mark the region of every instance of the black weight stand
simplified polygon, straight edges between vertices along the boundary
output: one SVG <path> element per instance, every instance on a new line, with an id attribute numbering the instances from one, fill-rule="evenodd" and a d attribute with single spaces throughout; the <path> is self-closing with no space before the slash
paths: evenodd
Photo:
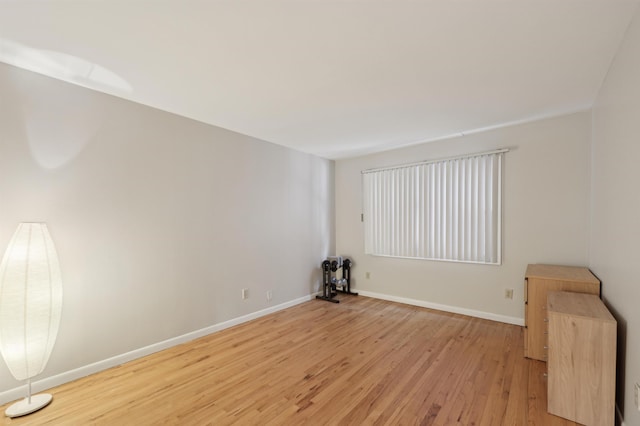
<path id="1" fill-rule="evenodd" d="M 350 271 L 352 262 L 348 259 L 345 259 L 342 263 L 342 265 L 336 260 L 329 261 L 328 259 L 322 262 L 323 276 L 323 295 L 317 295 L 316 298 L 334 303 L 339 303 L 339 300 L 335 299 L 335 296 L 339 293 L 354 295 L 358 295 L 358 292 L 352 292 L 350 286 L 351 276 Z M 342 278 L 339 279 L 331 275 L 334 273 L 342 267 Z M 342 288 L 338 288 L 339 285 Z"/>

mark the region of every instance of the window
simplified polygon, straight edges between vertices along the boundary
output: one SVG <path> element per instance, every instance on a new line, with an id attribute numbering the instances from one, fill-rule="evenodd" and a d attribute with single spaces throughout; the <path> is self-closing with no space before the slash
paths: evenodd
<path id="1" fill-rule="evenodd" d="M 502 158 L 507 149 L 492 152 L 381 169 L 363 171 L 363 201 L 365 236 L 365 253 L 373 255 L 493 264 L 501 264 Z"/>

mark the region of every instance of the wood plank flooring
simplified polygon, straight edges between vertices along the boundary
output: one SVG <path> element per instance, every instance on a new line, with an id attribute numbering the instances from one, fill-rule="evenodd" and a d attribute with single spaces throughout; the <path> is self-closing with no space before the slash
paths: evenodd
<path id="1" fill-rule="evenodd" d="M 342 296 L 340 305 L 314 300 L 52 389 L 53 403 L 39 412 L 22 418 L 2 420 L 9 425 L 44 424 L 67 425 L 229 425 L 326 425 L 549 425 L 567 426 L 576 424 L 546 413 L 545 363 L 523 358 L 523 332 L 521 327 L 358 296 Z"/>

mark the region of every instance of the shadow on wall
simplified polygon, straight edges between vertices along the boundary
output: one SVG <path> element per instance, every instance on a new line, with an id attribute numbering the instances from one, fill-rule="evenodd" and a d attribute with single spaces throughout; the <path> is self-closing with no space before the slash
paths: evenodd
<path id="1" fill-rule="evenodd" d="M 322 279 L 323 281 L 321 265 L 322 260 L 318 260 L 318 267 L 311 270 L 310 277 L 310 294 L 314 294 L 321 291 L 322 287 Z"/>
<path id="2" fill-rule="evenodd" d="M 23 124 L 31 155 L 38 165 L 46 169 L 57 169 L 73 161 L 100 130 L 103 120 L 103 112 L 100 107 L 90 103 L 88 98 L 92 94 L 85 90 L 76 92 L 78 96 L 69 97 L 67 88 L 59 87 L 67 96 L 44 95 L 42 91 L 29 90 L 26 102 L 21 105 Z M 55 105 L 50 104 L 52 99 L 60 99 Z M 59 86 L 48 86 L 49 90 Z"/>
<path id="3" fill-rule="evenodd" d="M 15 118 L 22 120 L 32 156 L 39 165 L 46 169 L 53 169 L 63 166 L 75 158 L 98 131 L 101 125 L 104 112 L 91 100 L 94 94 L 82 88 L 72 91 L 63 83 L 52 84 L 41 79 L 27 79 L 16 77 L 14 89 L 22 92 L 21 103 L 14 111 L 22 116 Z M 77 57 L 63 53 L 32 48 L 13 41 L 0 39 L 0 61 L 24 69 L 79 85 L 122 94 L 130 93 L 133 89 L 126 81 L 114 73 L 98 65 Z"/>

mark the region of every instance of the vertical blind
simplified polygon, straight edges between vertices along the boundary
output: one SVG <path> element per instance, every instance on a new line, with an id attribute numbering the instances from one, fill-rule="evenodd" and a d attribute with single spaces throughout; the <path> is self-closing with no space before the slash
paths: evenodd
<path id="1" fill-rule="evenodd" d="M 363 207 L 365 234 L 365 253 L 374 255 L 494 264 L 501 264 L 502 158 L 506 149 L 450 159 L 426 162 L 384 169 L 363 171 Z"/>

